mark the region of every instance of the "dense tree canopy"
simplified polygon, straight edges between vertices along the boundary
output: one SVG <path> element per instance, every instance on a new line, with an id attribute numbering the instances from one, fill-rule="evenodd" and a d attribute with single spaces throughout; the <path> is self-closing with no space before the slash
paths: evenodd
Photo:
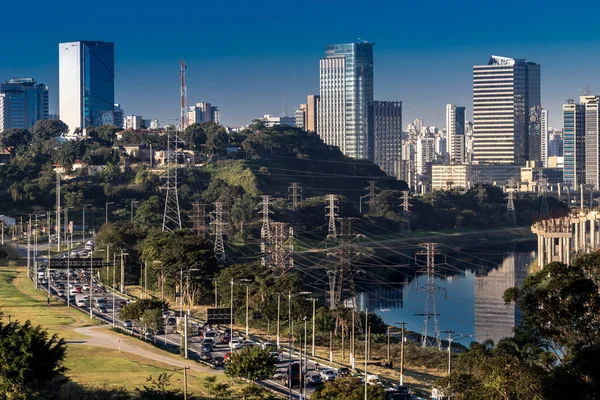
<path id="1" fill-rule="evenodd" d="M 276 367 L 276 363 L 268 349 L 263 349 L 257 346 L 249 347 L 239 351 L 233 352 L 226 366 L 226 374 L 231 377 L 242 377 L 253 381 L 270 378 L 274 374 Z"/>

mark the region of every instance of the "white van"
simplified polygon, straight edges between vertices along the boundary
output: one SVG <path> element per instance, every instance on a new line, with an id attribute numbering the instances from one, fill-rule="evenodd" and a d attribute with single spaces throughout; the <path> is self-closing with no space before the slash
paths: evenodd
<path id="1" fill-rule="evenodd" d="M 367 375 L 367 383 L 370 385 L 376 385 L 383 386 L 383 384 L 379 376 L 377 375 Z"/>

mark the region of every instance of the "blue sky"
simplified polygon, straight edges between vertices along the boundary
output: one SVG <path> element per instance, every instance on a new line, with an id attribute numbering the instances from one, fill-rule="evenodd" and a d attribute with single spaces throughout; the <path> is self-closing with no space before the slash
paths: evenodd
<path id="1" fill-rule="evenodd" d="M 325 44 L 352 42 L 359 37 L 375 44 L 375 99 L 380 100 L 402 100 L 404 107 L 404 125 L 421 116 L 428 125 L 444 126 L 444 104 L 453 103 L 466 106 L 470 116 L 472 109 L 472 65 L 486 63 L 490 54 L 524 58 L 542 64 L 542 104 L 549 109 L 551 126 L 562 128 L 561 106 L 567 98 L 577 98 L 581 86 L 590 85 L 593 94 L 600 93 L 600 32 L 592 20 L 586 21 L 585 15 L 596 15 L 600 9 L 599 3 L 579 2 L 577 7 L 568 7 L 550 1 L 537 3 L 520 1 L 488 2 L 477 1 L 451 2 L 433 0 L 428 2 L 330 0 L 293 2 L 249 1 L 160 2 L 155 0 L 112 2 L 63 0 L 59 2 L 33 0 L 26 3 L 11 1 L 3 3 L 3 37 L 0 49 L 0 80 L 16 77 L 33 77 L 49 86 L 51 91 L 51 112 L 58 112 L 58 42 L 79 40 L 115 41 L 116 99 L 126 112 L 164 121 L 178 117 L 178 59 L 183 58 L 188 64 L 188 103 L 207 101 L 219 106 L 223 123 L 231 125 L 243 124 L 266 113 L 280 115 L 283 109 L 283 91 L 287 91 L 287 111 L 291 114 L 296 106 L 305 101 L 307 94 L 318 93 L 318 59 L 323 56 Z"/>

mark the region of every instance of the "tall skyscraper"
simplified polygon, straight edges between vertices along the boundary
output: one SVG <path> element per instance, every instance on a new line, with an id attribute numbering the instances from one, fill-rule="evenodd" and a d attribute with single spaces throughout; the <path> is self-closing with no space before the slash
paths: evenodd
<path id="1" fill-rule="evenodd" d="M 563 153 L 564 157 L 563 182 L 570 185 L 574 188 L 581 184 L 585 183 L 585 105 L 581 104 L 576 104 L 571 99 L 568 103 L 563 105 L 563 124 L 564 128 L 563 137 Z"/>
<path id="2" fill-rule="evenodd" d="M 465 107 L 458 107 L 452 104 L 446 104 L 446 126 L 447 150 L 450 163 L 455 163 L 459 164 L 464 163 L 466 159 L 465 154 L 466 143 L 465 130 L 466 117 L 465 116 Z"/>
<path id="3" fill-rule="evenodd" d="M 295 119 L 296 127 L 301 129 L 306 130 L 306 116 L 307 104 L 300 104 L 300 105 L 295 111 Z"/>
<path id="4" fill-rule="evenodd" d="M 72 133 L 77 127 L 82 130 L 87 127 L 113 123 L 114 91 L 114 43 L 98 41 L 79 41 L 59 43 L 59 111 L 60 119 L 67 124 Z"/>
<path id="5" fill-rule="evenodd" d="M 398 179 L 402 178 L 401 174 L 402 136 L 402 102 L 398 101 L 373 101 L 373 114 L 372 118 L 374 126 L 374 161 L 385 173 Z"/>
<path id="6" fill-rule="evenodd" d="M 33 78 L 15 78 L 0 84 L 0 131 L 6 129 L 14 128 L 29 129 L 38 121 L 50 118 L 49 117 L 48 87 L 43 84 L 38 84 Z"/>
<path id="7" fill-rule="evenodd" d="M 317 132 L 325 143 L 336 146 L 346 155 L 353 158 L 373 160 L 374 156 L 373 139 L 373 125 L 368 122 L 369 109 L 373 101 L 373 43 L 352 43 L 344 44 L 327 45 L 325 58 L 320 59 L 320 99 L 318 103 L 317 122 Z"/>
<path id="8" fill-rule="evenodd" d="M 599 138 L 600 132 L 600 124 L 599 105 L 600 97 L 596 96 L 581 96 L 581 102 L 585 107 L 585 183 L 593 185 L 596 190 L 600 188 L 600 142 Z"/>
<path id="9" fill-rule="evenodd" d="M 548 118 L 548 109 L 541 109 L 541 124 L 540 132 L 541 142 L 540 146 L 541 150 L 541 157 L 544 167 L 547 167 L 547 163 L 549 154 L 549 143 L 550 137 L 549 139 Z"/>
<path id="10" fill-rule="evenodd" d="M 432 137 L 422 137 L 416 140 L 416 171 L 418 175 L 428 174 L 427 173 L 430 168 L 431 164 L 429 164 L 435 160 L 435 139 Z"/>
<path id="11" fill-rule="evenodd" d="M 473 131 L 473 144 L 474 150 L 473 161 L 483 163 L 492 163 L 524 165 L 526 160 L 541 160 L 539 134 L 541 114 L 540 73 L 540 65 L 523 60 L 497 56 L 491 56 L 487 65 L 473 66 L 473 99 L 474 124 Z"/>

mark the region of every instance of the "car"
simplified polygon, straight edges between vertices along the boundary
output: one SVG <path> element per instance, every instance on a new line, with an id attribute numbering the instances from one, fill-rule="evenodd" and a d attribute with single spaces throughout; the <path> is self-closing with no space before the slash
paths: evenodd
<path id="1" fill-rule="evenodd" d="M 230 341 L 230 347 L 233 349 L 240 349 L 243 347 L 243 343 L 241 339 L 237 339 L 237 338 Z"/>
<path id="2" fill-rule="evenodd" d="M 212 360 L 212 358 L 211 351 L 205 351 L 203 350 L 200 355 L 200 359 L 204 361 L 208 361 Z"/>
<path id="3" fill-rule="evenodd" d="M 88 241 L 85 245 L 85 247 L 84 245 L 85 250 L 94 250 L 94 242 L 92 241 Z"/>
<path id="4" fill-rule="evenodd" d="M 106 307 L 104 306 L 98 306 L 94 307 L 94 310 L 98 312 L 106 313 L 107 311 Z"/>
<path id="5" fill-rule="evenodd" d="M 224 361 L 224 362 L 228 362 L 230 358 L 232 353 L 230 352 L 226 352 L 224 356 L 223 355 Z"/>
<path id="6" fill-rule="evenodd" d="M 203 345 L 202 348 L 202 352 L 210 352 L 214 351 L 214 350 L 213 346 L 209 345 Z"/>
<path id="7" fill-rule="evenodd" d="M 69 255 L 71 257 L 76 257 L 78 256 L 78 252 L 76 251 L 71 251 Z"/>
<path id="8" fill-rule="evenodd" d="M 65 295 L 65 294 L 64 290 L 59 289 L 57 292 L 57 295 L 60 297 L 64 297 Z"/>
<path id="9" fill-rule="evenodd" d="M 123 322 L 123 326 L 127 328 L 131 328 L 133 324 L 132 325 L 132 321 L 128 320 L 124 321 Z"/>
<path id="10" fill-rule="evenodd" d="M 167 325 L 170 326 L 175 326 L 177 321 L 176 322 L 176 318 L 168 318 L 167 321 Z"/>
<path id="11" fill-rule="evenodd" d="M 211 338 L 216 339 L 217 337 L 217 333 L 216 331 L 208 330 L 210 331 L 205 331 L 204 336 L 204 338 Z"/>
<path id="12" fill-rule="evenodd" d="M 332 369 L 325 369 L 320 372 L 321 377 L 326 381 L 333 381 L 335 380 L 337 376 L 334 370 Z"/>
<path id="13" fill-rule="evenodd" d="M 337 373 L 338 376 L 343 377 L 348 376 L 351 374 L 351 370 L 349 368 L 345 367 L 340 367 L 342 368 L 338 368 Z"/>
<path id="14" fill-rule="evenodd" d="M 83 250 L 79 252 L 78 255 L 80 257 L 87 257 L 88 255 L 88 251 L 84 250 Z"/>
<path id="15" fill-rule="evenodd" d="M 202 346 L 209 346 L 214 347 L 215 343 L 215 340 L 211 338 L 206 338 L 201 341 Z"/>
<path id="16" fill-rule="evenodd" d="M 214 366 L 221 367 L 223 366 L 225 361 L 223 356 L 216 356 L 212 358 L 212 362 Z"/>
<path id="17" fill-rule="evenodd" d="M 79 294 L 82 293 L 82 288 L 80 286 L 76 286 L 75 289 L 75 293 Z"/>
<path id="18" fill-rule="evenodd" d="M 323 384 L 324 382 L 322 378 L 319 374 L 313 373 L 315 374 L 307 374 L 306 379 L 306 381 L 307 385 L 317 386 Z"/>
<path id="19" fill-rule="evenodd" d="M 273 360 L 278 361 L 279 361 L 281 356 L 279 352 L 277 351 L 271 351 L 270 354 Z"/>
<path id="20" fill-rule="evenodd" d="M 87 284 L 83 284 L 82 290 L 83 289 L 84 291 L 88 291 L 90 288 L 91 287 Z"/>
<path id="21" fill-rule="evenodd" d="M 407 400 L 411 398 L 411 395 L 410 390 L 407 386 L 401 385 L 396 385 L 394 388 L 394 392 L 398 393 L 404 396 Z"/>
<path id="22" fill-rule="evenodd" d="M 127 306 L 127 302 L 125 301 L 121 301 L 119 304 L 119 308 L 121 308 L 125 306 L 126 304 Z"/>
<path id="23" fill-rule="evenodd" d="M 367 383 L 370 385 L 374 385 L 383 386 L 383 383 L 378 375 L 373 375 L 369 374 L 368 376 L 367 374 Z"/>
<path id="24" fill-rule="evenodd" d="M 221 337 L 221 344 L 229 344 L 229 343 L 231 339 L 232 338 L 228 335 L 226 335 Z"/>
<path id="25" fill-rule="evenodd" d="M 253 341 L 246 341 L 243 343 L 243 347 L 245 348 L 249 348 L 259 345 L 255 342 Z"/>

